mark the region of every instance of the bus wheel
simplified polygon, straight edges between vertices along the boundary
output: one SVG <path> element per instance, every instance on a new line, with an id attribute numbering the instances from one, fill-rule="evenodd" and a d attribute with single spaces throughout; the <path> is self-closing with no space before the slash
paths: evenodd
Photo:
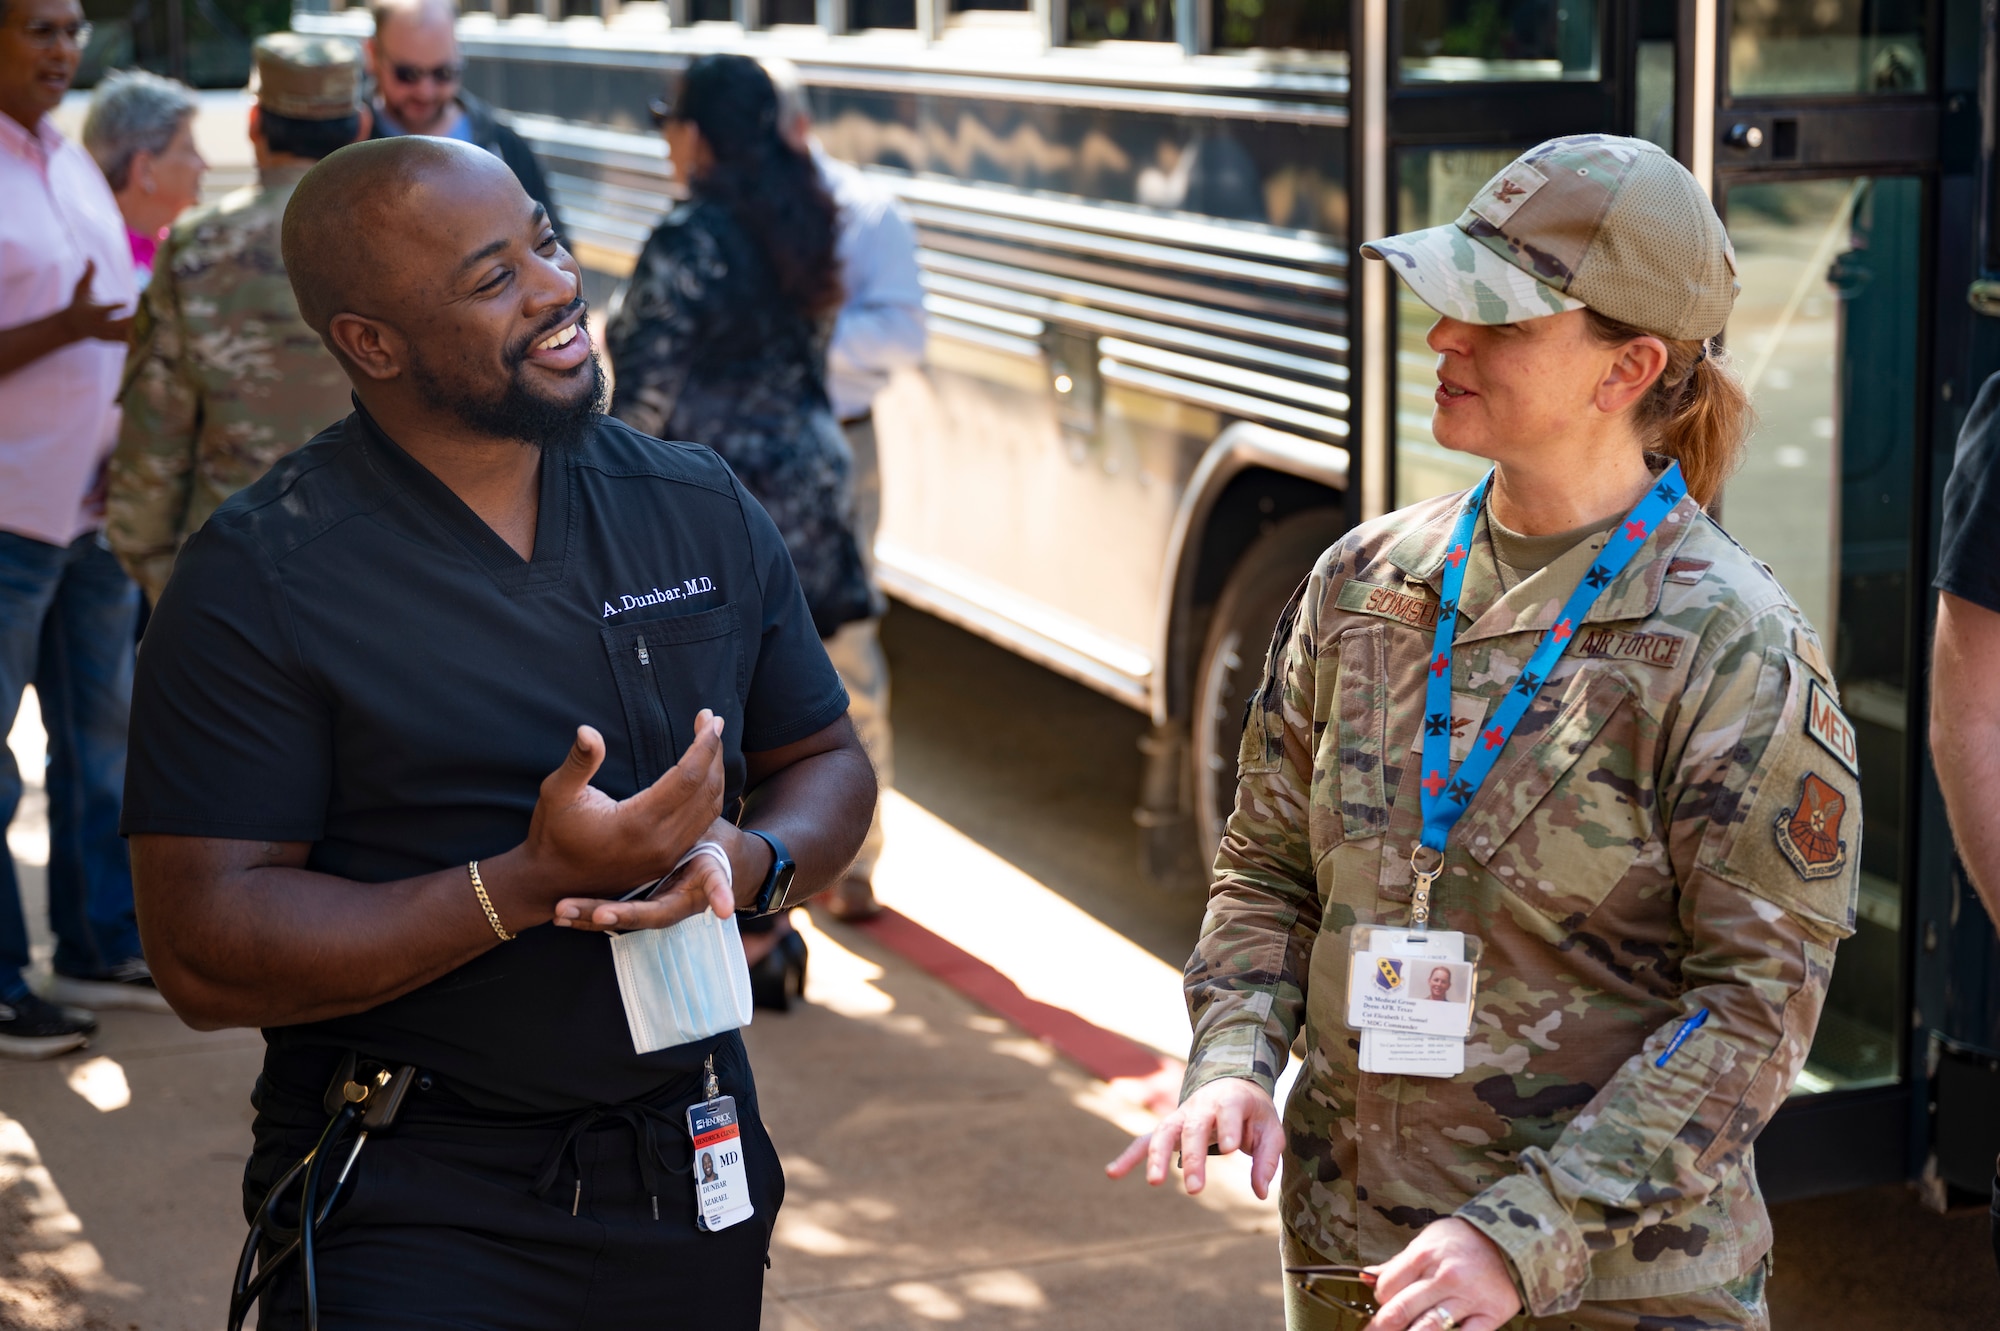
<path id="1" fill-rule="evenodd" d="M 1190 756 L 1193 778 L 1198 853 L 1205 868 L 1210 865 L 1235 799 L 1237 758 L 1248 701 L 1261 683 L 1267 648 L 1279 614 L 1318 558 L 1339 536 L 1344 526 L 1338 513 L 1317 509 L 1287 517 L 1257 540 L 1234 567 L 1216 604 L 1197 669 L 1193 696 Z"/>

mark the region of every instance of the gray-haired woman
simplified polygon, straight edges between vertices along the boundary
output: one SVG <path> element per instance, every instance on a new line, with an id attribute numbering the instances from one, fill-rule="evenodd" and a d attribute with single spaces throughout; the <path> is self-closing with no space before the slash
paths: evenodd
<path id="1" fill-rule="evenodd" d="M 95 89 L 83 128 L 83 142 L 107 178 L 126 224 L 139 287 L 148 285 L 156 251 L 173 219 L 196 201 L 207 165 L 194 144 L 192 124 L 198 106 L 192 90 L 179 82 L 134 69 L 110 74 Z"/>

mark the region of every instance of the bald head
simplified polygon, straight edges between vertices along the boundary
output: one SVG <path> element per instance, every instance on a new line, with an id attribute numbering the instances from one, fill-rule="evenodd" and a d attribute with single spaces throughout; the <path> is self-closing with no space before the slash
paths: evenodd
<path id="1" fill-rule="evenodd" d="M 394 309 L 401 298 L 417 295 L 408 277 L 432 273 L 451 260 L 450 237 L 438 233 L 437 199 L 470 190 L 503 192 L 509 184 L 522 201 L 526 200 L 510 170 L 495 156 L 461 141 L 409 136 L 355 143 L 326 157 L 302 178 L 285 211 L 282 235 L 284 261 L 304 320 L 325 339 L 332 316 L 344 311 L 367 314 Z"/>
<path id="2" fill-rule="evenodd" d="M 404 24 L 422 27 L 441 25 L 448 30 L 453 27 L 458 16 L 458 6 L 451 0 L 378 0 L 369 6 L 377 38 L 382 36 L 386 29 Z"/>
<path id="3" fill-rule="evenodd" d="M 354 143 L 328 156 L 302 178 L 286 208 L 282 233 L 283 256 L 302 316 L 341 360 L 364 403 L 386 427 L 393 418 L 416 430 L 468 428 L 487 437 L 542 441 L 565 437 L 588 419 L 602 382 L 582 323 L 581 272 L 551 229 L 545 209 L 527 195 L 510 169 L 498 158 L 468 143 L 419 135 Z"/>

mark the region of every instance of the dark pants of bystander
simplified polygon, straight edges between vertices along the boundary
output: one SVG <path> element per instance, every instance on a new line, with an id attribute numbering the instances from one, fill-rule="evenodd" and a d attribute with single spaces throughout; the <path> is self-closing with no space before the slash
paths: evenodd
<path id="1" fill-rule="evenodd" d="M 139 592 L 95 531 L 64 547 L 0 531 L 0 717 L 10 726 L 28 684 L 35 684 L 49 743 L 49 914 L 56 941 L 55 968 L 66 975 L 92 976 L 140 954 L 127 853 L 118 831 L 125 767 Z M 19 992 L 29 956 L 27 927 L 12 859 L 0 854 L 0 1000 Z M 12 755 L 0 754 L 0 827 L 11 821 L 24 788 Z"/>

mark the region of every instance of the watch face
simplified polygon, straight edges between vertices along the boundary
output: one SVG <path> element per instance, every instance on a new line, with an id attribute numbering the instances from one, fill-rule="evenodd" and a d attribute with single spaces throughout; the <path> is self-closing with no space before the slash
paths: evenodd
<path id="1" fill-rule="evenodd" d="M 796 872 L 796 864 L 788 859 L 778 859 L 774 865 L 772 888 L 772 909 L 780 909 L 787 902 Z"/>

